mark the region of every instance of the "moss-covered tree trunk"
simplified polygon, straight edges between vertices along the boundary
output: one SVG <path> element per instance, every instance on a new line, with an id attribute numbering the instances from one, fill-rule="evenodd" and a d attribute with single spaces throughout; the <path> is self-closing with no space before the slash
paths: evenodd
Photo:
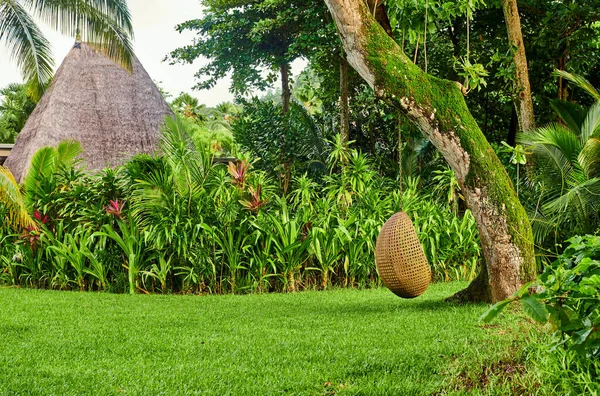
<path id="1" fill-rule="evenodd" d="M 340 32 L 349 63 L 366 81 L 374 90 L 376 94 L 398 106 L 442 154 L 455 173 L 468 206 L 476 218 L 485 260 L 481 276 L 459 295 L 463 300 L 487 300 L 496 301 L 506 298 L 516 291 L 524 281 L 531 280 L 535 275 L 535 265 L 531 227 L 526 213 L 519 201 L 508 175 L 481 131 L 466 105 L 460 89 L 456 83 L 428 75 L 411 62 L 374 19 L 362 0 L 325 0 Z"/>
<path id="2" fill-rule="evenodd" d="M 517 0 L 503 0 L 503 10 L 510 44 L 516 47 L 513 61 L 515 66 L 515 86 L 517 93 L 514 102 L 517 113 L 520 131 L 528 131 L 535 128 L 535 123 L 533 103 L 528 73 L 528 67 L 523 39 L 520 18 L 517 5 Z"/>

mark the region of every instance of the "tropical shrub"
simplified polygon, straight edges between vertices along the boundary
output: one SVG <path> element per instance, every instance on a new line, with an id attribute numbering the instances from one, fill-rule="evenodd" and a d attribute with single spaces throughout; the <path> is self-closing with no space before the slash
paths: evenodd
<path id="1" fill-rule="evenodd" d="M 324 289 L 332 286 L 367 287 L 380 285 L 374 261 L 375 244 L 380 227 L 395 211 L 404 210 L 412 217 L 437 282 L 475 277 L 480 254 L 476 227 L 471 212 L 457 213 L 454 202 L 438 202 L 427 192 L 421 191 L 418 179 L 407 179 L 400 194 L 395 182 L 376 173 L 369 157 L 341 143 L 339 138 L 328 144 L 332 149 L 328 159 L 329 173 L 315 180 L 307 173 L 293 175 L 287 195 L 269 172 L 260 169 L 260 163 L 246 156 L 225 165 L 213 162 L 209 144 L 198 145 L 184 119 L 167 119 L 160 144 L 160 156 L 139 155 L 115 170 L 109 169 L 94 175 L 84 173 L 76 159 L 77 146 L 71 143 L 60 144 L 59 149 L 43 148 L 34 158 L 34 165 L 26 180 L 24 211 L 31 213 L 35 227 L 12 230 L 3 223 L 0 233 L 2 240 L 1 283 L 57 289 L 97 290 L 124 292 L 236 293 Z"/>
<path id="2" fill-rule="evenodd" d="M 535 320 L 543 324 L 549 322 L 554 332 L 548 349 L 553 356 L 555 369 L 552 373 L 552 379 L 562 387 L 560 393 L 569 394 L 596 394 L 600 389 L 598 385 L 600 377 L 600 236 L 585 235 L 572 237 L 567 241 L 568 245 L 562 254 L 544 272 L 535 284 L 527 284 L 513 297 L 491 307 L 481 318 L 486 321 L 490 321 L 511 302 L 516 300 L 520 301 L 526 313 Z M 574 373 L 570 378 L 563 377 L 566 372 Z"/>
<path id="3" fill-rule="evenodd" d="M 308 172 L 314 175 L 325 170 L 326 150 L 324 142 L 324 131 L 316 122 L 307 109 L 299 103 L 291 102 L 289 113 L 283 114 L 280 106 L 268 101 L 263 101 L 255 98 L 250 101 L 244 102 L 244 110 L 235 120 L 232 125 L 234 140 L 246 151 L 257 159 L 257 165 L 263 169 L 270 170 L 274 176 L 281 176 L 284 191 L 291 181 L 291 173 L 292 167 L 296 173 Z"/>

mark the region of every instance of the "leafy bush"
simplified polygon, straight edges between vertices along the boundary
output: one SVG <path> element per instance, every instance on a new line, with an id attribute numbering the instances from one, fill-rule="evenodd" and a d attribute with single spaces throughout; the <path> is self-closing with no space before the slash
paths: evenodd
<path id="1" fill-rule="evenodd" d="M 511 301 L 519 300 L 526 313 L 535 320 L 541 323 L 549 323 L 554 331 L 549 350 L 554 353 L 557 360 L 554 365 L 561 366 L 561 373 L 553 373 L 565 389 L 576 394 L 588 394 L 593 389 L 598 390 L 598 382 L 600 372 L 600 236 L 585 235 L 573 237 L 567 241 L 569 245 L 553 264 L 547 267 L 536 284 L 527 284 L 514 297 L 496 304 L 482 316 L 483 320 L 488 321 L 495 317 Z M 575 372 L 573 381 L 564 381 L 562 370 Z"/>
<path id="2" fill-rule="evenodd" d="M 281 167 L 293 167 L 297 172 L 302 173 L 306 171 L 313 173 L 324 170 L 325 157 L 324 134 L 305 107 L 295 102 L 291 103 L 289 113 L 283 114 L 280 106 L 268 101 L 261 101 L 255 98 L 253 100 L 245 102 L 243 112 L 237 117 L 232 126 L 235 141 L 255 158 L 262 169 L 280 170 L 280 174 L 285 172 Z"/>
<path id="3" fill-rule="evenodd" d="M 427 193 L 421 192 L 413 179 L 400 195 L 395 182 L 378 174 L 367 156 L 338 142 L 332 143 L 328 175 L 316 180 L 306 174 L 293 176 L 287 196 L 273 177 L 250 160 L 244 159 L 225 165 L 212 163 L 209 144 L 198 145 L 183 119 L 169 119 L 164 126 L 159 158 L 141 154 L 115 170 L 108 169 L 95 175 L 87 175 L 74 167 L 79 163 L 70 156 L 68 160 L 34 168 L 27 179 L 24 193 L 37 226 L 14 235 L 7 227 L 0 228 L 2 283 L 44 288 L 130 292 L 235 293 L 323 289 L 331 286 L 367 287 L 381 284 L 373 261 L 378 230 L 393 213 L 403 209 L 412 217 L 437 281 L 468 280 L 475 276 L 480 255 L 475 221 L 469 211 L 459 217 L 447 202 L 438 203 Z M 45 148 L 44 152 L 58 153 L 57 149 Z"/>

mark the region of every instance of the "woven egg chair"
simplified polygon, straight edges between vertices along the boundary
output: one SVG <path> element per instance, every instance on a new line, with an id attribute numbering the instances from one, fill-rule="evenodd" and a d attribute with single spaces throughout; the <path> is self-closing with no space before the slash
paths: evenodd
<path id="1" fill-rule="evenodd" d="M 377 239 L 375 259 L 379 274 L 385 285 L 396 295 L 403 298 L 416 298 L 425 292 L 431 280 L 431 270 L 411 220 L 406 213 L 400 212 L 393 215 L 383 226 Z"/>

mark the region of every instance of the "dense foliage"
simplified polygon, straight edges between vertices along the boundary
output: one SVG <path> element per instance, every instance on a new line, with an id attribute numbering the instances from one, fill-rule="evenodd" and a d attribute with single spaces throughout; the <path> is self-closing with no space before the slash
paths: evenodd
<path id="1" fill-rule="evenodd" d="M 10 84 L 0 90 L 0 143 L 13 143 L 17 135 L 23 128 L 29 116 L 33 111 L 36 105 L 27 92 L 27 87 L 22 84 Z"/>
<path id="2" fill-rule="evenodd" d="M 556 382 L 561 394 L 596 394 L 599 390 L 598 386 L 600 375 L 600 236 L 575 236 L 568 240 L 566 248 L 556 261 L 547 267 L 536 284 L 526 284 L 515 297 L 497 304 L 481 317 L 487 321 L 495 317 L 510 301 L 519 300 L 526 313 L 539 323 L 549 323 L 554 332 L 548 346 L 554 357 L 552 364 L 556 366 L 551 372 L 551 381 Z M 557 372 L 570 374 L 571 378 L 565 378 Z"/>
<path id="3" fill-rule="evenodd" d="M 195 145 L 183 119 L 169 119 L 165 128 L 159 157 L 138 156 L 116 170 L 108 169 L 95 176 L 84 174 L 71 159 L 78 147 L 65 143 L 58 149 L 44 148 L 34 158 L 34 165 L 26 179 L 24 199 L 37 224 L 22 231 L 2 225 L 2 283 L 59 289 L 209 293 L 264 291 L 289 291 L 337 286 L 363 287 L 379 284 L 373 253 L 378 230 L 389 216 L 402 208 L 412 217 L 433 270 L 434 281 L 471 280 L 476 274 L 480 251 L 474 218 L 468 211 L 459 217 L 445 200 L 438 201 L 430 194 L 419 191 L 419 179 L 408 179 L 401 194 L 394 181 L 380 176 L 373 169 L 367 155 L 334 143 L 327 161 L 329 172 L 319 179 L 295 173 L 287 196 L 268 173 L 256 168 L 249 159 L 234 160 L 227 165 L 213 164 L 209 145 Z"/>

